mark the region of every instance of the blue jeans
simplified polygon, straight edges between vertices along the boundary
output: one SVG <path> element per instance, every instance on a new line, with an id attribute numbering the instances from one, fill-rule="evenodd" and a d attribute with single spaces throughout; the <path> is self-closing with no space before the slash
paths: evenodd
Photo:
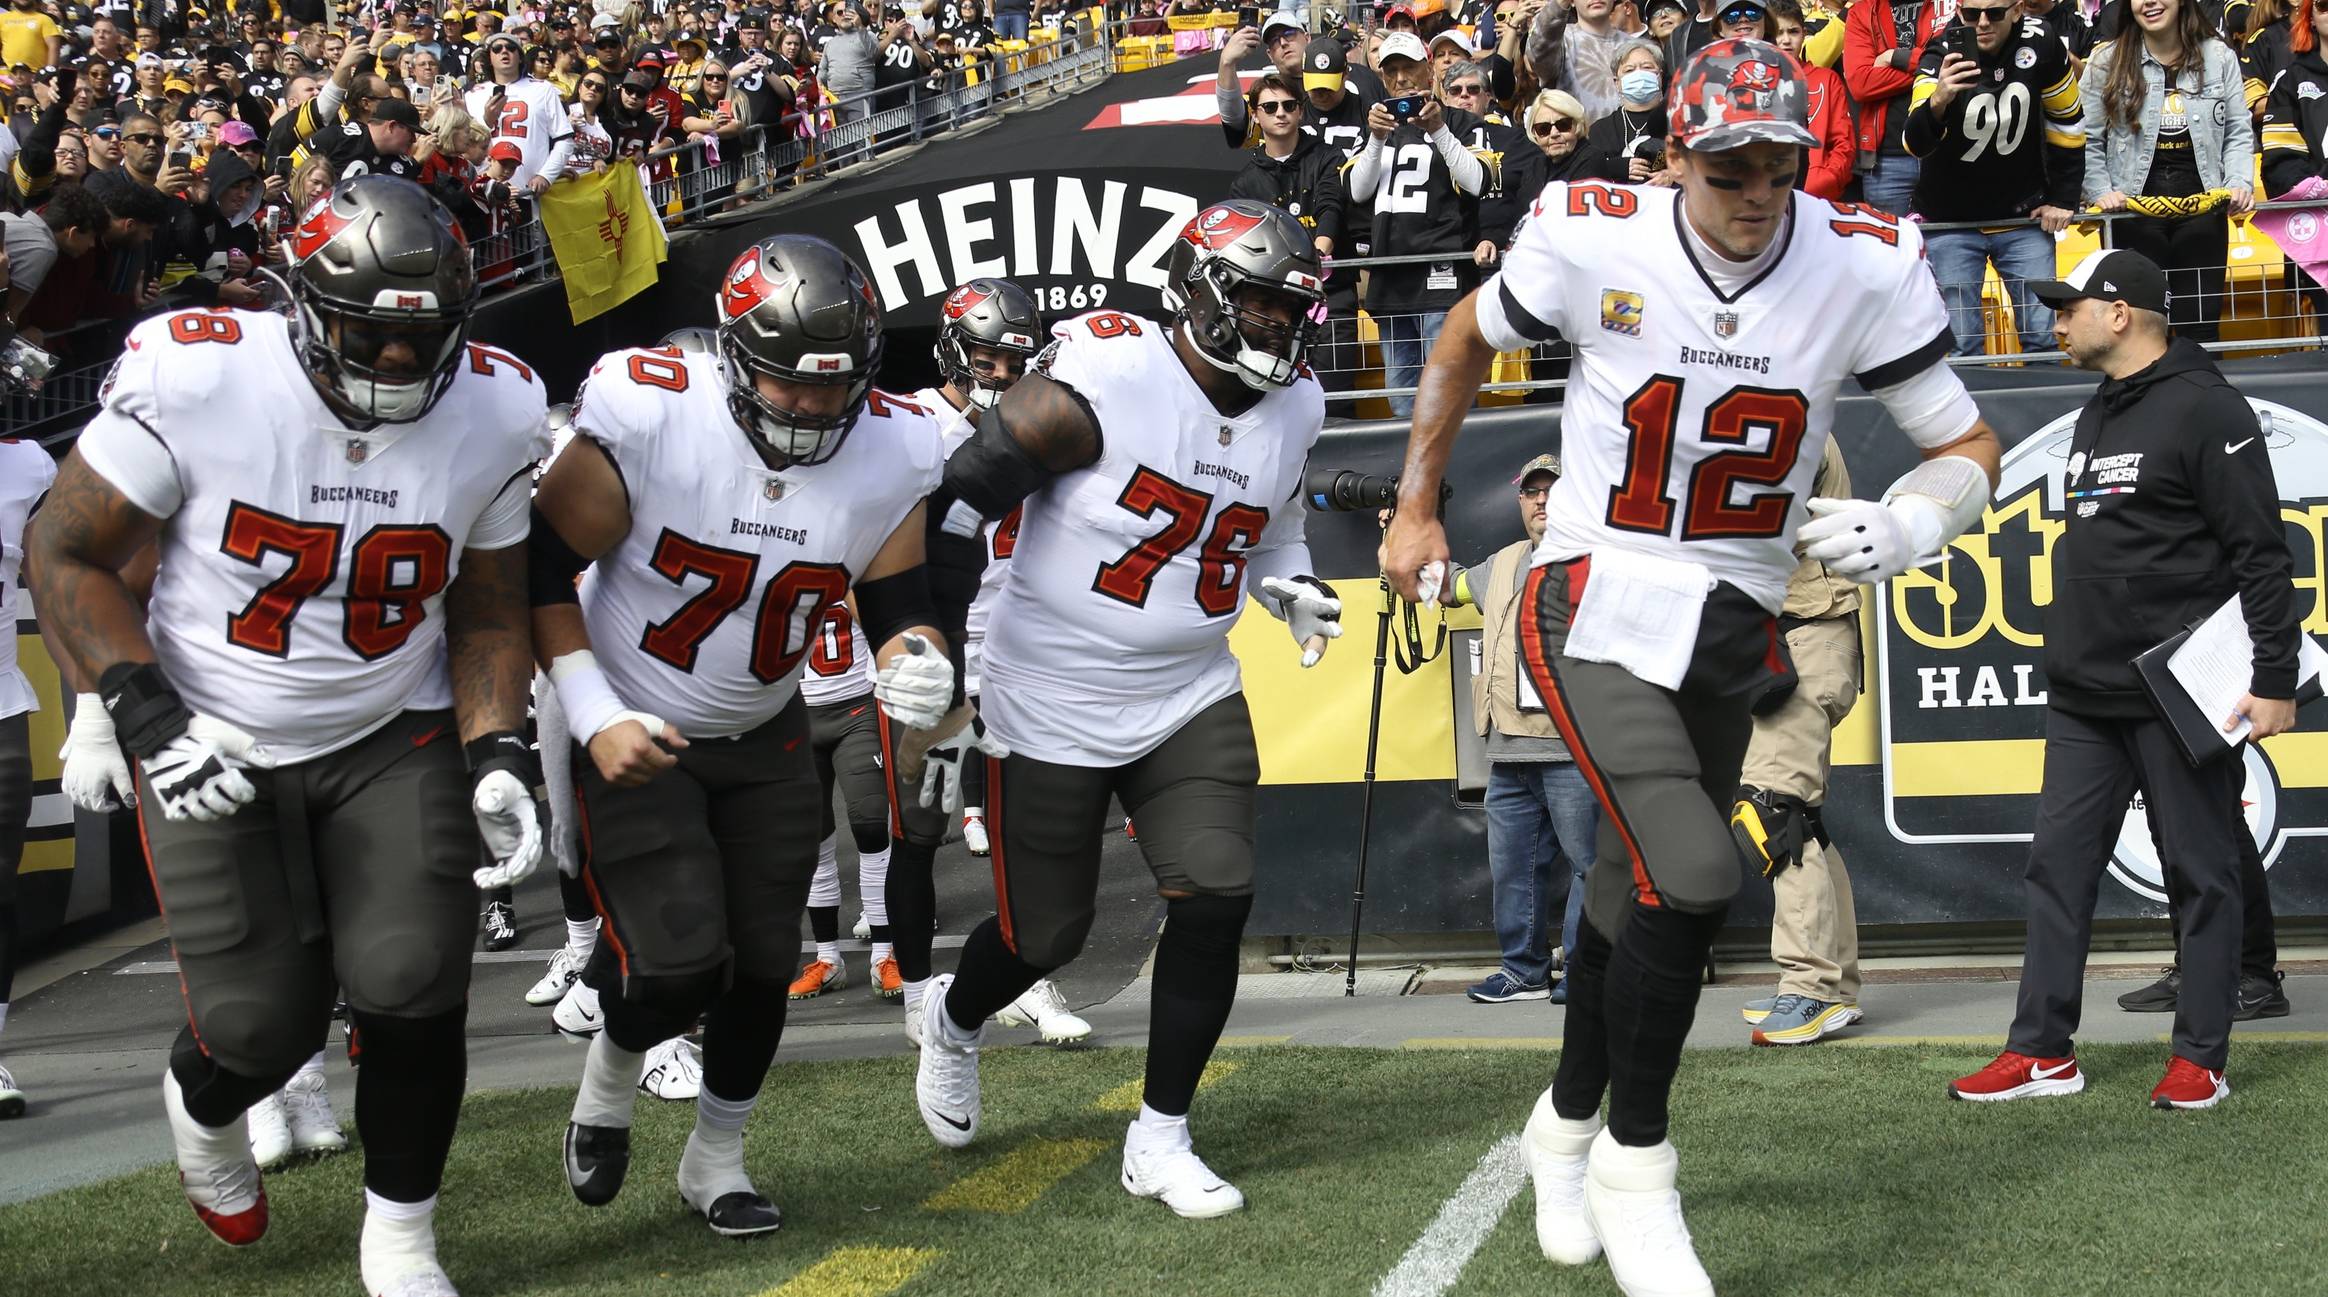
<path id="1" fill-rule="evenodd" d="M 1957 355 L 1977 355 L 1984 350 L 1985 334 L 1982 312 L 1982 288 L 1986 266 L 1993 261 L 2013 308 L 2023 352 L 2053 350 L 2053 312 L 2035 299 L 2026 286 L 2031 279 L 2052 279 L 2056 271 L 2055 239 L 2038 227 L 2019 227 L 1988 235 L 1976 230 L 1931 231 L 1926 234 L 1927 253 L 1948 307 Z"/>
<path id="2" fill-rule="evenodd" d="M 1377 317 L 1386 370 L 1385 383 L 1388 388 L 1413 388 L 1418 384 L 1429 350 L 1435 346 L 1446 317 L 1446 311 L 1417 314 L 1399 314 Z M 1393 416 L 1404 419 L 1412 414 L 1413 396 L 1387 397 Z"/>
<path id="3" fill-rule="evenodd" d="M 1879 156 L 1875 169 L 1862 175 L 1861 190 L 1864 201 L 1878 209 L 1903 218 L 1910 213 L 1913 190 L 1920 174 L 1920 161 L 1913 156 L 1887 153 Z M 1895 101 L 1891 111 L 1904 111 L 1902 104 Z"/>
<path id="4" fill-rule="evenodd" d="M 1530 987 L 1546 984 L 1550 974 L 1549 920 L 1556 863 L 1566 860 L 1563 883 L 1566 897 L 1561 933 L 1563 950 L 1574 951 L 1585 894 L 1585 875 L 1597 851 L 1598 805 L 1574 762 L 1492 763 L 1486 797 L 1493 914 L 1505 974 Z"/>
<path id="5" fill-rule="evenodd" d="M 1029 14 L 1023 10 L 1018 12 L 996 12 L 993 17 L 993 23 L 997 37 L 1001 39 L 1023 41 L 1027 39 L 1029 27 Z"/>

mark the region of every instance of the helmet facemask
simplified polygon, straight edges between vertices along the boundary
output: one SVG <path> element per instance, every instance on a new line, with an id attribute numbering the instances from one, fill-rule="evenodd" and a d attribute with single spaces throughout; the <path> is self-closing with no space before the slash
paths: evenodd
<path id="1" fill-rule="evenodd" d="M 956 330 L 942 330 L 936 352 L 942 379 L 964 395 L 974 409 L 993 409 L 1003 393 L 1023 376 L 1035 353 L 1031 345 L 1025 348 L 993 343 L 967 341 Z M 973 347 L 1019 358 L 1019 369 L 1006 377 L 978 372 Z"/>
<path id="2" fill-rule="evenodd" d="M 1265 391 L 1291 387 L 1300 375 L 1303 361 L 1325 316 L 1325 298 L 1319 288 L 1273 283 L 1247 274 L 1218 256 L 1201 259 L 1187 278 L 1184 301 L 1171 303 L 1185 314 L 1193 344 L 1215 367 L 1237 374 L 1248 386 Z M 1290 320 L 1259 307 L 1261 302 L 1273 299 L 1291 308 Z"/>
<path id="3" fill-rule="evenodd" d="M 868 402 L 880 363 L 883 341 L 876 337 L 867 363 L 844 375 L 813 375 L 786 370 L 757 359 L 738 343 L 730 329 L 720 329 L 719 352 L 731 415 L 754 443 L 780 467 L 819 465 L 835 455 Z M 802 414 L 784 409 L 761 393 L 754 377 L 760 373 L 802 385 L 845 387 L 846 400 L 839 412 L 829 415 Z"/>
<path id="4" fill-rule="evenodd" d="M 471 327 L 470 304 L 451 310 L 429 311 L 355 307 L 323 298 L 298 281 L 294 285 L 293 332 L 309 370 L 329 401 L 355 420 L 390 424 L 416 421 L 427 414 L 450 388 Z"/>

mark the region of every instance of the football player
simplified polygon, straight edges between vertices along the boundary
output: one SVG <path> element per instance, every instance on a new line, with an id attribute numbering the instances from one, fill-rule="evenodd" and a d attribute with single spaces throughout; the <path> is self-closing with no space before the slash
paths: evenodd
<path id="1" fill-rule="evenodd" d="M 32 801 L 29 713 L 38 709 L 38 699 L 16 660 L 16 623 L 28 610 L 17 608 L 24 534 L 29 519 L 56 476 L 56 463 L 37 442 L 0 437 L 0 1032 L 5 1029 L 15 963 L 18 925 L 15 889 Z M 0 1120 L 24 1115 L 27 1099 L 5 1066 L 0 1066 Z"/>
<path id="2" fill-rule="evenodd" d="M 1998 441 L 1951 370 L 1946 312 L 1914 226 L 1873 210 L 1791 192 L 1810 134 L 1800 71 L 1774 45 L 1732 37 L 1697 51 L 1680 73 L 1668 150 L 1682 177 L 1679 190 L 1570 183 L 1547 186 L 1500 272 L 1452 311 L 1424 376 L 1387 547 L 1387 574 L 1405 597 L 1428 603 L 1438 595 L 1448 549 L 1433 506 L 1456 434 L 1495 352 L 1564 335 L 1577 349 L 1560 447 L 1564 464 L 1522 603 L 1521 643 L 1531 676 L 1604 811 L 1599 857 L 1590 873 L 1557 1074 L 1528 1121 L 1524 1142 L 1536 1185 L 1538 1241 L 1549 1258 L 1576 1265 L 1604 1252 L 1627 1294 L 1712 1293 L 1681 1216 L 1666 1110 L 1706 957 L 1741 877 L 1728 820 L 1756 701 L 1792 684 L 1776 627 L 1799 537 L 1806 555 L 1859 583 L 1881 582 L 1934 555 L 1981 516 L 1998 465 Z M 1809 498 L 1844 380 L 1875 394 L 1922 457 L 1879 501 Z"/>
<path id="3" fill-rule="evenodd" d="M 410 182 L 369 175 L 341 183 L 291 234 L 293 315 L 203 309 L 156 317 L 138 325 L 30 538 L 48 629 L 97 692 L 138 772 L 136 798 L 150 865 L 172 936 L 189 1011 L 162 1086 L 184 1191 L 211 1234 L 238 1247 L 263 1235 L 269 1211 L 243 1117 L 315 1053 L 342 987 L 363 1052 L 356 1120 L 366 1152 L 362 1271 L 368 1293 L 442 1297 L 455 1291 L 436 1259 L 432 1215 L 465 1083 L 464 1024 L 475 889 L 522 879 L 542 849 L 532 792 L 540 778 L 522 737 L 529 659 L 525 585 L 529 465 L 545 452 L 543 387 L 517 358 L 466 340 L 477 291 L 468 251 L 447 211 Z M 144 614 L 117 569 L 157 538 L 160 565 Z"/>
<path id="4" fill-rule="evenodd" d="M 939 334 L 935 349 L 942 384 L 915 394 L 938 420 L 949 456 L 975 433 L 977 417 L 1023 376 L 1044 335 L 1038 309 L 1025 290 L 1010 280 L 979 278 L 955 288 L 941 305 Z M 1016 509 L 982 533 L 985 563 L 962 635 L 965 694 L 975 706 L 986 620 L 1008 570 L 1020 519 Z M 994 1015 L 1003 1025 L 1035 1028 L 1046 1043 L 1071 1044 L 1089 1038 L 1090 1024 L 1070 1011 L 1055 983 L 1044 977 Z M 914 914 L 934 913 L 934 882 L 930 873 L 931 857 L 945 827 L 945 815 L 921 806 L 915 794 L 897 797 L 906 839 L 919 841 L 904 854 L 913 856 L 908 887 L 918 888 Z M 970 761 L 962 771 L 962 826 L 965 845 L 973 856 L 988 856 L 991 842 L 984 817 L 985 762 Z M 919 979 L 907 982 L 907 1036 L 919 1047 L 923 995 L 929 973 L 929 923 L 919 923 L 902 945 L 914 953 Z"/>
<path id="5" fill-rule="evenodd" d="M 917 406 L 873 390 L 884 338 L 871 282 L 837 248 L 819 239 L 784 234 L 760 242 L 736 260 L 720 288 L 717 355 L 664 348 L 612 352 L 595 366 L 573 408 L 574 439 L 541 481 L 531 550 L 535 640 L 572 733 L 582 876 L 604 921 L 588 978 L 601 993 L 605 1027 L 592 1042 L 565 1139 L 564 1168 L 577 1198 L 594 1206 L 612 1200 L 627 1173 L 633 1088 L 646 1050 L 704 1020 L 703 1072 L 695 1123 L 676 1172 L 682 1198 L 721 1235 L 755 1235 L 779 1228 L 782 1215 L 744 1173 L 742 1133 L 778 1044 L 797 960 L 800 916 L 816 863 L 817 784 L 798 675 L 828 611 L 852 595 L 878 651 L 874 693 L 887 715 L 916 730 L 935 726 L 952 711 L 957 679 L 936 629 L 923 565 L 923 499 L 938 483 L 943 454 L 935 426 Z"/>
<path id="6" fill-rule="evenodd" d="M 816 953 L 789 988 L 792 999 L 809 999 L 845 985 L 845 968 L 839 946 L 841 892 L 837 859 L 838 829 L 831 809 L 836 783 L 846 801 L 848 822 L 858 856 L 859 890 L 867 937 L 872 943 L 869 975 L 878 998 L 893 999 L 904 994 L 885 905 L 891 848 L 890 793 L 883 768 L 875 702 L 873 658 L 860 625 L 846 604 L 834 604 L 817 631 L 799 686 L 806 702 L 818 781 L 821 835 L 816 870 L 806 902 Z"/>
<path id="7" fill-rule="evenodd" d="M 1244 1197 L 1197 1156 L 1187 1125 L 1192 1096 L 1234 1002 L 1238 945 L 1251 904 L 1258 758 L 1237 664 L 1225 643 L 1252 576 L 1311 664 L 1339 631 L 1339 603 L 1310 572 L 1297 486 L 1323 419 L 1323 392 L 1302 361 L 1324 301 L 1322 268 L 1309 235 L 1289 214 L 1238 199 L 1203 210 L 1174 240 L 1168 264 L 1169 325 L 1106 310 L 1073 319 L 947 461 L 944 487 L 930 505 L 975 564 L 979 528 L 1021 510 L 1010 574 L 993 602 L 982 657 L 982 700 L 1007 755 L 988 758 L 986 796 L 999 912 L 972 931 L 955 974 L 934 979 L 916 1091 L 925 1124 L 942 1146 L 963 1147 L 976 1135 L 980 1113 L 978 1057 L 986 1019 L 1078 953 L 1093 921 L 1103 821 L 1112 794 L 1142 826 L 1138 839 L 1168 911 L 1157 952 L 1143 1107 L 1127 1132 L 1121 1183 L 1136 1196 L 1159 1198 L 1182 1217 L 1214 1217 L 1240 1208 Z"/>

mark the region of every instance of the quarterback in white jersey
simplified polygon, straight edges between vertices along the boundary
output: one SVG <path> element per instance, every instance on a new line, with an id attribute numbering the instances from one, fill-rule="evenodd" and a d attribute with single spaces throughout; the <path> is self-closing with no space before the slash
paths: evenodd
<path id="1" fill-rule="evenodd" d="M 530 466 L 546 451 L 543 388 L 514 356 L 466 341 L 476 276 L 451 216 L 419 187 L 387 176 L 345 180 L 292 233 L 294 319 L 230 310 L 177 312 L 138 326 L 38 523 L 31 548 L 48 622 L 77 679 L 94 681 L 139 775 L 140 822 L 185 986 L 189 1017 L 163 1089 L 185 1192 L 212 1234 L 240 1246 L 264 1233 L 268 1210 L 242 1114 L 277 1089 L 321 1046 L 339 987 L 365 1045 L 358 1118 L 366 1153 L 362 1270 L 369 1291 L 444 1297 L 454 1290 L 436 1260 L 431 1218 L 459 1108 L 475 890 L 522 879 L 542 850 L 532 797 L 541 776 L 523 737 L 529 664 L 525 590 Z M 118 572 L 134 553 L 158 540 L 160 563 L 150 609 L 142 614 Z"/>
<path id="2" fill-rule="evenodd" d="M 917 1098 L 933 1138 L 957 1148 L 974 1137 L 980 1110 L 977 1052 L 985 1020 L 1078 953 L 1092 923 L 1102 820 L 1112 796 L 1141 824 L 1140 844 L 1167 903 L 1141 1113 L 1127 1132 L 1122 1183 L 1190 1218 L 1238 1210 L 1244 1198 L 1195 1155 L 1187 1121 L 1194 1091 L 1234 1000 L 1237 948 L 1251 903 L 1258 756 L 1227 633 L 1245 603 L 1249 575 L 1264 606 L 1288 622 L 1309 663 L 1339 631 L 1339 602 L 1311 575 L 1296 488 L 1323 419 L 1322 391 L 1302 360 L 1324 306 L 1323 273 L 1311 239 L 1294 218 L 1267 205 L 1235 199 L 1203 210 L 1175 239 L 1167 272 L 1169 324 L 1103 311 L 1063 324 L 1028 376 L 1010 388 L 946 465 L 942 535 L 976 556 L 980 526 L 1024 504 L 1011 575 L 994 602 L 986 640 L 982 704 L 1008 754 L 989 760 L 986 795 L 999 912 L 971 933 L 954 976 L 937 978 L 924 1020 Z"/>
<path id="3" fill-rule="evenodd" d="M 1558 1071 L 1529 1119 L 1524 1142 L 1536 1184 L 1538 1240 L 1549 1258 L 1576 1265 L 1604 1253 L 1627 1294 L 1712 1294 L 1681 1218 L 1666 1104 L 1698 997 L 1698 973 L 1741 878 L 1731 807 L 1756 701 L 1794 683 L 1775 624 L 1799 539 L 1805 555 L 1856 581 L 1879 582 L 1931 557 L 1981 516 L 1998 465 L 1998 442 L 1945 362 L 1952 336 L 1915 227 L 1863 206 L 1833 203 L 1790 189 L 1811 139 L 1800 67 L 1765 42 L 1730 38 L 1702 48 L 1679 74 L 1668 151 L 1683 177 L 1678 191 L 1570 183 L 1548 186 L 1498 274 L 1452 311 L 1424 374 L 1386 555 L 1388 577 L 1408 599 L 1436 599 L 1448 549 L 1432 508 L 1461 419 L 1496 352 L 1562 334 L 1576 348 L 1558 447 L 1564 466 L 1521 606 L 1520 640 L 1531 678 L 1603 809 L 1599 855 L 1588 878 Z M 1845 378 L 1874 393 L 1924 456 L 1879 502 L 1809 498 Z"/>
<path id="4" fill-rule="evenodd" d="M 784 234 L 747 249 L 721 284 L 716 355 L 665 348 L 613 352 L 596 365 L 573 406 L 576 437 L 541 480 L 532 545 L 535 649 L 556 687 L 573 737 L 583 876 L 602 913 L 602 940 L 587 979 L 601 994 L 605 1026 L 592 1044 L 565 1141 L 565 1171 L 578 1199 L 595 1206 L 613 1199 L 628 1169 L 632 1094 L 644 1051 L 704 1020 L 705 1060 L 696 1127 L 677 1168 L 681 1196 L 722 1235 L 749 1235 L 777 1229 L 781 1215 L 744 1174 L 741 1133 L 777 1046 L 797 958 L 800 915 L 816 864 L 818 787 L 798 680 L 831 609 L 852 597 L 879 659 L 871 687 L 883 711 L 911 729 L 935 729 L 953 710 L 954 681 L 923 573 L 924 497 L 937 485 L 943 460 L 937 429 L 921 408 L 873 390 L 884 340 L 870 281 L 837 248 L 819 239 Z"/>
<path id="5" fill-rule="evenodd" d="M 502 32 L 487 40 L 492 77 L 469 89 L 464 106 L 483 126 L 493 143 L 508 141 L 520 148 L 521 162 L 509 181 L 514 189 L 540 191 L 564 173 L 573 135 L 572 124 L 556 86 L 525 74 L 523 46 L 515 37 Z"/>
<path id="6" fill-rule="evenodd" d="M 17 662 L 15 629 L 18 619 L 29 611 L 21 605 L 19 576 L 26 522 L 54 479 L 57 466 L 46 450 L 35 442 L 0 437 L 0 1030 L 4 1030 L 16 960 L 15 883 L 31 809 L 32 789 L 29 713 L 38 709 L 38 700 Z M 5 1066 L 0 1066 L 0 1120 L 23 1115 L 27 1101 Z"/>

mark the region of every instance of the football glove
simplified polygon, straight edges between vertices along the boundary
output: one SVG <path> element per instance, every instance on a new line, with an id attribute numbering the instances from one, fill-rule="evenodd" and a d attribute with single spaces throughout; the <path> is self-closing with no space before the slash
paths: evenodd
<path id="1" fill-rule="evenodd" d="M 472 808 L 484 846 L 494 863 L 475 869 L 472 880 L 480 890 L 509 886 L 529 876 L 537 866 L 545 844 L 534 792 L 542 782 L 538 760 L 519 733 L 501 731 L 485 734 L 465 745 L 464 752 L 472 774 Z"/>
<path id="2" fill-rule="evenodd" d="M 134 779 L 116 738 L 115 726 L 97 694 L 79 694 L 65 743 L 59 754 L 63 764 L 60 787 L 74 806 L 94 812 L 106 812 L 136 805 Z"/>
<path id="3" fill-rule="evenodd" d="M 1812 518 L 1796 532 L 1804 556 L 1819 562 L 1850 581 L 1872 585 L 1895 577 L 1915 566 L 1926 547 L 1926 538 L 1915 533 L 1928 530 L 1935 542 L 1940 528 L 1936 509 L 1921 497 L 1907 496 L 1887 504 L 1861 499 L 1812 498 L 1807 505 Z"/>
<path id="4" fill-rule="evenodd" d="M 222 719 L 192 713 L 185 731 L 140 761 L 153 797 L 169 821 L 214 821 L 228 817 L 255 799 L 256 789 L 242 771 L 249 767 L 270 768 L 276 763 L 272 753 L 249 734 Z"/>
<path id="5" fill-rule="evenodd" d="M 1809 834 L 1811 811 L 1800 799 L 1748 786 L 1741 787 L 1730 818 L 1731 834 L 1745 863 L 1767 877 L 1800 862 L 1804 844 Z"/>
<path id="6" fill-rule="evenodd" d="M 909 633 L 903 637 L 905 650 L 876 674 L 874 692 L 884 711 L 894 720 L 910 729 L 927 730 L 936 726 L 950 714 L 955 677 L 953 666 L 945 653 L 924 636 Z"/>
<path id="7" fill-rule="evenodd" d="M 963 802 L 962 773 L 966 762 L 984 756 L 999 758 L 1009 756 L 1009 748 L 987 728 L 972 706 L 965 704 L 947 715 L 934 730 L 909 732 L 900 742 L 898 760 L 901 786 L 918 785 L 918 803 L 925 808 L 938 808 L 950 816 L 960 811 Z"/>
<path id="8" fill-rule="evenodd" d="M 1267 577 L 1262 582 L 1260 603 L 1273 615 L 1286 622 L 1295 641 L 1302 651 L 1301 665 L 1305 668 L 1314 666 L 1326 649 L 1325 641 L 1339 638 L 1342 633 L 1340 601 L 1323 582 L 1307 574 L 1291 578 Z"/>

